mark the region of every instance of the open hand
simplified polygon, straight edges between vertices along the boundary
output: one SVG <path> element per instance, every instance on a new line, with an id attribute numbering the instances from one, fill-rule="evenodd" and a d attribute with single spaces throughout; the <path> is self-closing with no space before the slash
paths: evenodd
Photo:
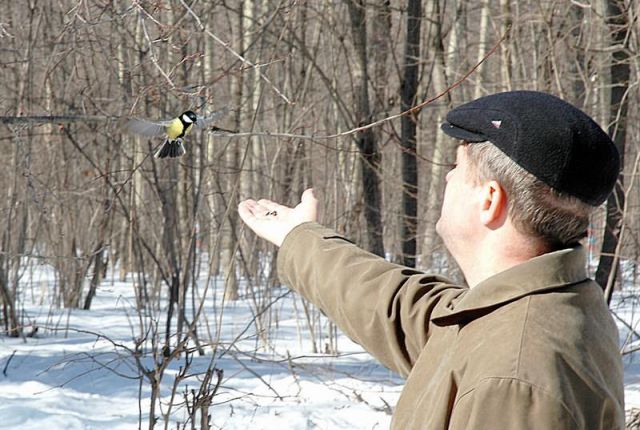
<path id="1" fill-rule="evenodd" d="M 259 236 L 278 246 L 281 246 L 285 238 L 290 231 L 297 226 L 305 222 L 316 221 L 317 217 L 317 210 L 318 202 L 313 193 L 313 189 L 308 189 L 303 192 L 300 203 L 294 209 L 265 199 L 257 201 L 250 199 L 241 202 L 238 206 L 238 211 L 241 218 L 247 226 Z"/>

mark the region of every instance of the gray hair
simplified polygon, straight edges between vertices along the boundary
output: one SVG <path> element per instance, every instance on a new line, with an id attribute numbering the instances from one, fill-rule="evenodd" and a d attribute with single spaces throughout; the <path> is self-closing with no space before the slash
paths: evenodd
<path id="1" fill-rule="evenodd" d="M 574 245 L 581 239 L 587 236 L 589 217 L 595 208 L 573 196 L 562 193 L 545 184 L 513 161 L 497 147 L 488 142 L 467 144 L 467 154 L 474 176 L 473 180 L 477 183 L 488 180 L 495 180 L 503 186 L 506 192 L 508 201 L 508 214 L 516 229 L 521 233 L 542 239 L 554 250 Z"/>

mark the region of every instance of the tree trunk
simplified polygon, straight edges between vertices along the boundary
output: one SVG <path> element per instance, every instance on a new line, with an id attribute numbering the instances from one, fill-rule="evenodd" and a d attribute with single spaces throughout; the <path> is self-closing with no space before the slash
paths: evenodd
<path id="1" fill-rule="evenodd" d="M 104 210 L 102 214 L 102 220 L 99 228 L 98 239 L 98 244 L 93 252 L 93 257 L 92 257 L 94 272 L 89 285 L 89 290 L 84 300 L 83 309 L 88 311 L 91 307 L 92 301 L 95 296 L 98 285 L 102 282 L 106 264 L 104 256 L 106 247 L 107 233 L 112 215 L 113 202 L 109 199 L 107 186 L 105 183 L 105 194 L 103 206 Z M 106 171 L 109 171 L 108 165 Z"/>
<path id="2" fill-rule="evenodd" d="M 479 63 L 485 57 L 487 50 L 487 43 L 489 23 L 489 0 L 482 1 L 480 20 L 479 41 L 476 63 Z M 475 100 L 483 95 L 483 89 L 482 85 L 485 65 L 483 63 L 476 72 L 476 80 L 477 83 L 475 87 L 474 98 Z"/>
<path id="3" fill-rule="evenodd" d="M 620 153 L 621 167 L 624 167 L 624 162 L 628 100 L 625 96 L 629 87 L 630 69 L 628 47 L 628 39 L 629 24 L 627 18 L 627 11 L 622 8 L 622 3 L 616 0 L 606 0 L 607 23 L 611 31 L 611 45 L 615 48 L 612 53 L 612 60 L 610 68 L 611 89 L 610 104 L 610 118 L 608 132 Z M 605 290 L 606 300 L 610 304 L 613 288 L 618 272 L 618 260 L 615 255 L 620 237 L 620 233 L 623 221 L 622 216 L 625 202 L 624 183 L 624 178 L 621 170 L 619 179 L 606 205 L 606 224 L 599 263 L 596 273 L 596 280 Z"/>
<path id="4" fill-rule="evenodd" d="M 444 119 L 444 115 L 452 104 L 451 97 L 448 93 L 445 97 L 447 109 L 438 112 L 432 126 L 423 132 L 430 137 L 424 139 L 428 146 L 425 150 L 426 158 L 430 160 L 428 169 L 424 169 L 427 179 L 425 184 L 426 194 L 423 205 L 424 211 L 427 215 L 424 219 L 425 226 L 421 254 L 421 266 L 429 270 L 439 270 L 434 267 L 434 263 L 439 260 L 443 247 L 435 229 L 436 224 L 440 216 L 442 201 L 442 194 L 447 165 L 455 160 L 456 145 L 452 143 L 450 138 L 439 131 L 439 126 Z M 461 37 L 465 28 L 465 3 L 461 0 L 456 6 L 455 20 L 452 24 L 447 47 L 445 49 L 442 30 L 441 20 L 432 23 L 429 29 L 429 36 L 435 56 L 431 76 L 433 91 L 437 95 L 449 87 L 449 76 L 455 76 L 463 55 L 459 51 L 459 46 L 462 42 Z M 425 16 L 440 16 L 440 8 L 438 2 L 433 2 L 427 11 Z M 461 100 L 465 96 L 458 95 Z"/>
<path id="5" fill-rule="evenodd" d="M 512 91 L 512 35 L 510 34 L 510 30 L 513 24 L 513 20 L 511 10 L 511 0 L 500 0 L 500 5 L 502 13 L 502 18 L 503 22 L 501 32 L 502 34 L 506 34 L 506 38 L 501 45 L 502 62 L 501 69 L 502 83 L 504 86 L 506 91 Z"/>
<path id="6" fill-rule="evenodd" d="M 402 116 L 401 123 L 402 169 L 403 187 L 402 202 L 403 220 L 401 227 L 403 265 L 414 268 L 416 264 L 417 242 L 417 208 L 418 176 L 416 154 L 416 131 L 417 113 Z M 419 69 L 421 17 L 422 11 L 421 0 L 409 0 L 407 9 L 406 36 L 403 78 L 401 86 L 401 110 L 405 111 L 415 105 L 418 87 L 418 77 Z"/>
<path id="7" fill-rule="evenodd" d="M 367 249 L 371 252 L 380 256 L 384 256 L 383 232 L 381 215 L 382 197 L 380 187 L 380 180 L 378 176 L 381 163 L 381 156 L 375 136 L 370 128 L 357 134 L 356 141 L 361 157 L 361 166 L 363 186 L 364 208 L 364 214 L 367 226 Z M 372 115 L 369 103 L 367 61 L 368 63 L 367 46 L 366 12 L 364 0 L 347 0 L 351 24 L 351 28 L 356 56 L 354 75 L 354 85 L 355 117 L 356 125 L 364 125 L 371 121 Z"/>
<path id="8" fill-rule="evenodd" d="M 227 217 L 221 219 L 221 231 L 222 237 L 220 257 L 220 266 L 224 280 L 224 301 L 236 301 L 239 296 L 235 264 L 235 254 L 237 246 L 237 238 L 234 231 L 237 221 L 237 211 L 231 210 Z M 250 34 L 244 26 L 252 21 L 254 16 L 253 2 L 241 1 L 240 8 L 242 12 L 238 14 L 237 29 L 234 49 L 238 52 L 244 52 L 251 43 Z M 222 207 L 236 207 L 238 191 L 241 187 L 242 174 L 239 170 L 236 174 L 229 175 L 230 179 L 227 183 L 225 192 L 229 197 Z M 231 80 L 231 90 L 234 106 L 243 106 L 245 80 L 242 72 Z M 230 144 L 229 150 L 225 154 L 227 165 L 240 169 L 241 159 L 237 140 Z M 239 109 L 235 114 L 234 129 L 241 129 L 243 115 Z"/>

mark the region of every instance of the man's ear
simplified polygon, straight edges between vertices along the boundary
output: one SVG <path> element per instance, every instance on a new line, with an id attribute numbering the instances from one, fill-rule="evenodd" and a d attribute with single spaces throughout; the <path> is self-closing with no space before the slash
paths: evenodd
<path id="1" fill-rule="evenodd" d="M 480 205 L 480 221 L 486 226 L 490 228 L 499 227 L 506 219 L 508 205 L 507 194 L 503 187 L 496 181 L 488 181 L 481 186 L 480 195 L 481 200 Z"/>

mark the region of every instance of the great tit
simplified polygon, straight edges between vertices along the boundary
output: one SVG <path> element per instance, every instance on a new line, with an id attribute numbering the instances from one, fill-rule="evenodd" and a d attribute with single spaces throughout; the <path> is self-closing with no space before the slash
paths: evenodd
<path id="1" fill-rule="evenodd" d="M 126 125 L 126 131 L 145 136 L 152 136 L 165 135 L 166 137 L 164 142 L 154 156 L 157 158 L 164 158 L 168 157 L 173 158 L 180 157 L 186 153 L 183 143 L 184 137 L 191 132 L 194 127 L 202 129 L 206 127 L 210 122 L 224 114 L 226 110 L 216 112 L 208 116 L 204 117 L 199 116 L 189 109 L 176 118 L 169 120 L 159 121 L 155 122 L 147 120 L 131 118 Z"/>

